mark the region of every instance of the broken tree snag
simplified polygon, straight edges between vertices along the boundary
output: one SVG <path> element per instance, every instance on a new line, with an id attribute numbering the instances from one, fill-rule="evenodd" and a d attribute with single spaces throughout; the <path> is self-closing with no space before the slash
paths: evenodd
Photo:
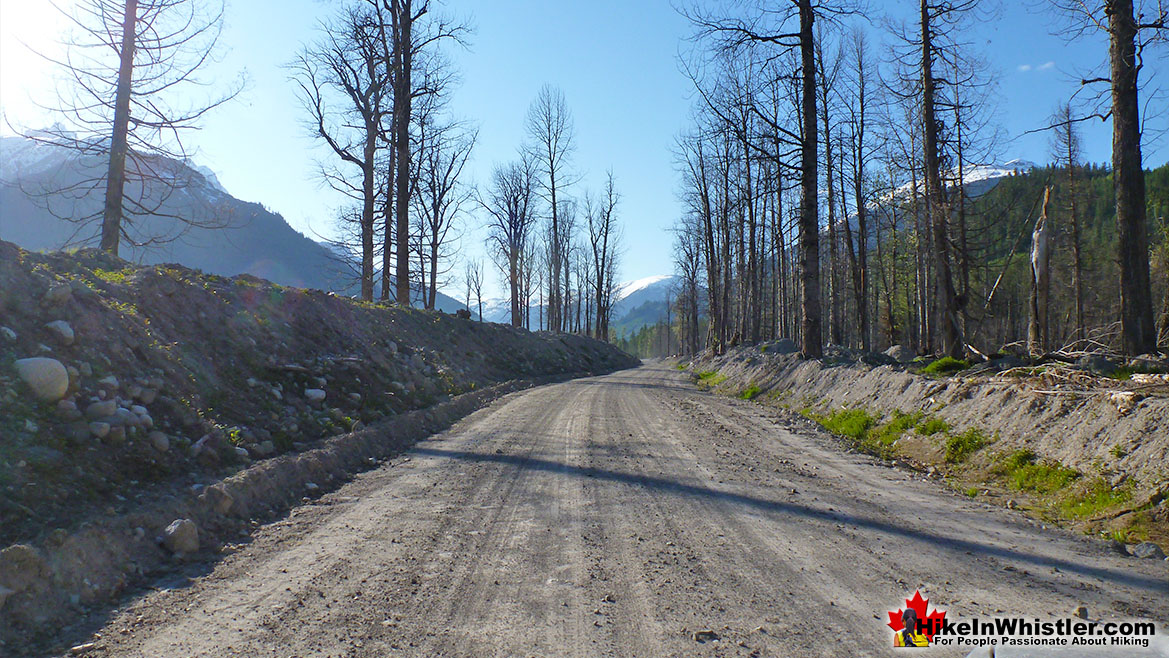
<path id="1" fill-rule="evenodd" d="M 1036 222 L 1032 235 L 1031 260 L 1031 282 L 1030 315 L 1028 338 L 1028 348 L 1031 356 L 1039 356 L 1046 352 L 1049 344 L 1048 315 L 1050 255 L 1050 230 L 1047 221 L 1052 187 L 1046 186 L 1044 194 L 1044 199 L 1041 213 Z"/>

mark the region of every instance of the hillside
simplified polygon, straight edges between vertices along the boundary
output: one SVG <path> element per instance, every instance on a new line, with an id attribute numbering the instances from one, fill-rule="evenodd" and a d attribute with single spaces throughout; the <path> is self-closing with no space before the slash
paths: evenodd
<path id="1" fill-rule="evenodd" d="M 637 361 L 606 344 L 577 336 L 556 336 L 458 319 L 446 314 L 361 303 L 328 293 L 281 286 L 247 275 L 229 279 L 177 266 L 135 266 L 94 250 L 39 255 L 0 242 L 0 456 L 0 543 L 33 539 L 53 529 L 70 526 L 99 509 L 124 507 L 153 488 L 234 470 L 251 461 L 300 450 L 322 439 L 507 380 L 628 367 Z"/>
<path id="2" fill-rule="evenodd" d="M 221 276 L 249 274 L 283 285 L 353 294 L 357 291 L 355 276 L 341 253 L 294 230 L 282 216 L 257 203 L 238 200 L 224 189 L 211 170 L 197 165 L 166 160 L 180 184 L 151 218 L 137 221 L 129 230 L 136 242 L 160 241 L 145 248 L 123 244 L 121 255 L 131 262 L 148 265 L 175 263 Z M 81 155 L 68 149 L 19 137 L 0 137 L 0 238 L 32 251 L 47 251 L 70 247 L 98 246 L 98 222 L 76 223 L 61 217 L 87 217 L 99 212 L 104 200 L 104 190 L 78 184 L 99 176 L 106 163 L 102 157 Z M 440 293 L 437 307 L 451 313 L 464 305 Z M 174 217 L 193 219 L 207 226 L 186 226 Z"/>

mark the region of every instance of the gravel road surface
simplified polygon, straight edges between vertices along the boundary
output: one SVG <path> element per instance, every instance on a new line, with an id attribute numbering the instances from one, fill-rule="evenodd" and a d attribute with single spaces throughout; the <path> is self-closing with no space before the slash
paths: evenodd
<path id="1" fill-rule="evenodd" d="M 108 616 L 93 655 L 124 656 L 717 656 L 863 656 L 893 654 L 887 614 L 917 590 L 952 616 L 1064 617 L 1083 604 L 1093 618 L 1169 620 L 1168 563 L 1119 557 L 1102 545 L 948 491 L 938 483 L 845 451 L 839 443 L 787 412 L 699 392 L 683 373 L 653 363 L 638 369 L 551 385 L 507 396 L 402 455 L 255 533 L 254 538 L 195 579 L 170 579 Z M 928 655 L 965 655 L 968 651 L 929 649 Z"/>

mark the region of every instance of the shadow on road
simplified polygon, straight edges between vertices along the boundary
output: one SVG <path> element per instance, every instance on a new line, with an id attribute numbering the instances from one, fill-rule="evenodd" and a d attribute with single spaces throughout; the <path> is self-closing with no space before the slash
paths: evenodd
<path id="1" fill-rule="evenodd" d="M 687 484 L 664 478 L 589 467 L 584 468 L 546 459 L 502 454 L 490 454 L 417 446 L 411 452 L 420 455 L 474 462 L 492 462 L 530 469 L 612 481 L 659 491 L 678 496 L 715 499 L 772 513 L 796 516 L 828 522 L 849 524 L 883 533 L 902 537 L 963 554 L 955 559 L 965 559 L 965 552 L 1014 559 L 1040 566 L 1058 568 L 1062 570 L 1159 593 L 1165 592 L 1169 582 L 1133 573 L 1034 554 L 981 543 L 977 541 L 946 536 L 905 527 L 866 517 L 815 509 L 801 504 L 721 491 L 702 486 Z"/>

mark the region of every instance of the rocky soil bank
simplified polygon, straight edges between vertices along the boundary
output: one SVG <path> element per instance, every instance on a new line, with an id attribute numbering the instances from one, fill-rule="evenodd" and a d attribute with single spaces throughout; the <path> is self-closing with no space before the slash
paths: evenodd
<path id="1" fill-rule="evenodd" d="M 850 447 L 906 464 L 943 479 L 968 496 L 982 498 L 1109 539 L 1119 551 L 1153 557 L 1165 555 L 1155 544 L 1169 548 L 1169 375 L 1137 374 L 1126 380 L 1100 376 L 1099 370 L 1116 370 L 1102 359 L 1086 359 L 1079 367 L 1056 364 L 1025 366 L 1010 356 L 949 375 L 922 374 L 924 363 L 898 362 L 896 348 L 888 354 L 868 354 L 832 347 L 826 359 L 803 359 L 788 340 L 760 345 L 738 347 L 719 357 L 707 354 L 687 364 L 701 387 L 792 410 L 843 437 Z M 1162 365 L 1148 358 L 1140 370 L 1156 370 Z"/>
<path id="2" fill-rule="evenodd" d="M 174 265 L 136 267 L 101 252 L 34 254 L 0 241 L 0 548 L 0 613 L 7 636 L 16 622 L 42 626 L 62 611 L 105 599 L 166 559 L 222 544 L 223 532 L 245 531 L 248 521 L 312 494 L 370 460 L 390 453 L 518 384 L 500 384 L 575 374 L 608 372 L 638 363 L 612 346 L 585 338 L 531 332 L 434 313 L 362 303 L 328 293 L 283 287 L 247 275 L 226 279 Z M 237 521 L 208 531 L 205 515 Z M 332 453 L 350 437 L 362 437 L 336 456 Z M 194 521 L 188 525 L 171 513 L 185 510 Z M 417 430 L 403 434 L 384 430 L 399 425 Z M 29 605 L 48 596 L 55 605 Z"/>

